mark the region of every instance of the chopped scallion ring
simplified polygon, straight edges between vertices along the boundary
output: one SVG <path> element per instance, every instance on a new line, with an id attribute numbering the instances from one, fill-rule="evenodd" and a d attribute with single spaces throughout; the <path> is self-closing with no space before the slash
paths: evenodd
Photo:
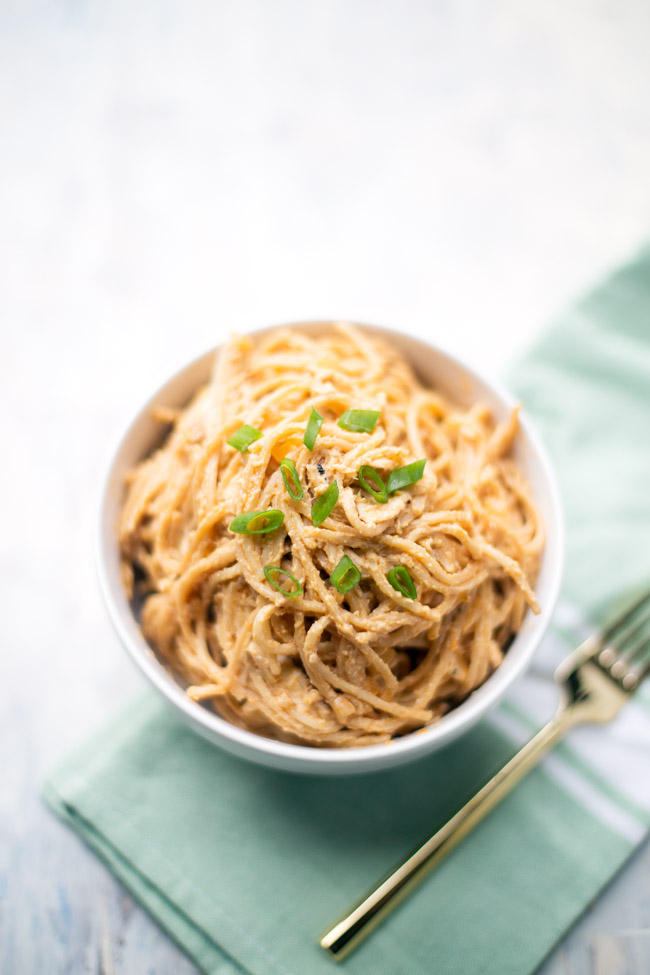
<path id="1" fill-rule="evenodd" d="M 311 451 L 313 451 L 316 439 L 323 423 L 323 417 L 316 409 L 312 407 L 309 419 L 303 439 L 304 445 Z"/>
<path id="2" fill-rule="evenodd" d="M 387 578 L 392 587 L 398 592 L 405 597 L 412 600 L 417 600 L 417 591 L 412 578 L 407 568 L 401 564 L 389 570 L 387 574 Z"/>
<path id="3" fill-rule="evenodd" d="M 398 490 L 411 486 L 423 477 L 424 470 L 426 463 L 426 459 L 421 459 L 394 470 L 389 473 L 386 482 L 387 493 L 391 494 Z"/>
<path id="4" fill-rule="evenodd" d="M 228 444 L 241 452 L 247 452 L 248 447 L 257 440 L 262 437 L 262 433 L 255 428 L 247 424 L 243 424 L 227 441 Z"/>
<path id="5" fill-rule="evenodd" d="M 381 414 L 380 411 L 362 410 L 346 410 L 338 420 L 338 426 L 346 430 L 354 432 L 371 433 L 374 429 Z"/>
<path id="6" fill-rule="evenodd" d="M 247 535 L 264 534 L 275 530 L 283 524 L 284 520 L 284 513 L 276 509 L 269 509 L 261 512 L 244 512 L 236 516 L 230 525 L 230 530 L 236 533 Z"/>
<path id="7" fill-rule="evenodd" d="M 323 523 L 336 505 L 339 495 L 339 491 L 337 482 L 333 481 L 313 504 L 311 511 L 312 524 L 317 527 Z"/>
<path id="8" fill-rule="evenodd" d="M 340 594 L 344 594 L 353 589 L 361 580 L 362 576 L 361 572 L 354 562 L 345 554 L 330 575 L 330 580 Z"/>
<path id="9" fill-rule="evenodd" d="M 300 581 L 291 573 L 275 565 L 267 565 L 264 569 L 264 574 L 269 583 L 277 590 L 289 598 L 295 598 L 303 593 L 303 587 Z M 294 586 L 292 590 L 285 589 L 277 578 L 278 575 L 283 576 L 290 580 Z"/>
<path id="10" fill-rule="evenodd" d="M 357 476 L 360 483 L 365 490 L 379 503 L 386 503 L 388 500 L 388 495 L 385 483 L 378 471 L 373 467 L 369 465 L 362 465 L 359 470 Z"/>
<path id="11" fill-rule="evenodd" d="M 294 500 L 301 500 L 304 492 L 301 484 L 299 478 L 295 463 L 291 458 L 285 457 L 280 461 L 280 469 L 285 487 L 290 497 Z"/>

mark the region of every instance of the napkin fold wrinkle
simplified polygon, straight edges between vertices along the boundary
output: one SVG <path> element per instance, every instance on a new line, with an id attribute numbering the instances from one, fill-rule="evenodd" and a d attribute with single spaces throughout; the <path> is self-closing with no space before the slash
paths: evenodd
<path id="1" fill-rule="evenodd" d="M 383 874 L 455 811 L 552 711 L 557 700 L 550 678 L 554 664 L 628 592 L 650 582 L 650 507 L 650 254 L 648 248 L 561 318 L 510 371 L 510 383 L 545 440 L 558 471 L 567 519 L 567 563 L 563 591 L 555 622 L 530 671 L 493 715 L 441 752 L 399 770 L 354 778 L 301 777 L 258 767 L 228 756 L 190 732 L 150 690 L 143 691 L 70 754 L 48 777 L 43 794 L 57 814 L 75 830 L 203 971 L 212 975 L 331 975 L 333 964 L 317 945 L 318 934 Z M 644 838 L 650 826 L 650 694 L 645 686 L 611 726 L 578 730 L 538 766 L 343 966 L 349 974 L 523 975 L 532 972 Z"/>

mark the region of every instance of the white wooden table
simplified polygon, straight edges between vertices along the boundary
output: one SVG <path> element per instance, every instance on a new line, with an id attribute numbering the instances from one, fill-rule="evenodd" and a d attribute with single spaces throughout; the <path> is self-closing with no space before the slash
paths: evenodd
<path id="1" fill-rule="evenodd" d="M 85 848 L 42 807 L 38 786 L 48 766 L 138 684 L 100 606 L 93 566 L 96 496 L 108 445 L 145 394 L 177 366 L 234 329 L 306 317 L 342 316 L 395 325 L 426 334 L 497 373 L 553 313 L 650 234 L 650 7 L 642 0 L 423 3 L 185 2 L 17 2 L 0 3 L 0 380 L 2 637 L 0 666 L 0 972 L 188 975 L 194 969 Z M 646 846 L 543 967 L 544 975 L 620 975 L 650 971 L 650 850 Z"/>

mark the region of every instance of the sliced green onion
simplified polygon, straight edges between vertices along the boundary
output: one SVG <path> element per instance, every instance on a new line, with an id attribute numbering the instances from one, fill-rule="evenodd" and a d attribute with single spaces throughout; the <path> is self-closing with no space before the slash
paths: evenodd
<path id="1" fill-rule="evenodd" d="M 417 592 L 412 578 L 407 568 L 401 564 L 388 571 L 387 578 L 393 588 L 405 597 L 413 600 L 417 599 Z"/>
<path id="2" fill-rule="evenodd" d="M 299 580 L 291 573 L 275 565 L 267 565 L 263 570 L 266 578 L 273 587 L 284 595 L 290 598 L 294 598 L 303 593 L 303 587 Z M 278 575 L 286 577 L 293 583 L 294 587 L 292 590 L 285 589 L 277 578 Z"/>
<path id="3" fill-rule="evenodd" d="M 333 481 L 313 504 L 311 511 L 311 516 L 313 524 L 317 527 L 322 524 L 329 515 L 335 506 L 339 496 L 339 491 L 337 482 Z"/>
<path id="4" fill-rule="evenodd" d="M 246 452 L 250 445 L 262 436 L 262 432 L 247 424 L 243 424 L 227 441 L 228 444 L 241 452 Z"/>
<path id="5" fill-rule="evenodd" d="M 390 472 L 386 481 L 386 488 L 388 493 L 391 494 L 398 490 L 411 486 L 422 478 L 426 462 L 426 458 L 411 463 Z"/>
<path id="6" fill-rule="evenodd" d="M 369 465 L 362 465 L 359 470 L 357 477 L 363 488 L 379 503 L 386 503 L 388 499 L 388 495 L 385 483 L 378 471 L 373 467 Z"/>
<path id="7" fill-rule="evenodd" d="M 346 555 L 344 555 L 330 576 L 330 580 L 340 594 L 344 594 L 348 592 L 356 586 L 361 580 L 362 576 L 361 572 L 354 562 Z"/>
<path id="8" fill-rule="evenodd" d="M 311 451 L 313 451 L 316 439 L 323 423 L 323 417 L 316 409 L 312 407 L 309 419 L 303 439 L 304 445 Z"/>
<path id="9" fill-rule="evenodd" d="M 280 469 L 286 490 L 292 499 L 297 500 L 301 500 L 303 496 L 303 489 L 301 484 L 299 478 L 295 463 L 291 458 L 285 457 L 280 461 Z"/>
<path id="10" fill-rule="evenodd" d="M 355 432 L 372 433 L 381 414 L 381 411 L 361 410 L 346 410 L 338 420 L 338 426 L 346 430 Z"/>
<path id="11" fill-rule="evenodd" d="M 284 513 L 276 509 L 269 509 L 261 512 L 245 512 L 236 516 L 230 525 L 230 530 L 236 533 L 248 535 L 263 534 L 273 531 L 280 527 L 284 521 Z"/>

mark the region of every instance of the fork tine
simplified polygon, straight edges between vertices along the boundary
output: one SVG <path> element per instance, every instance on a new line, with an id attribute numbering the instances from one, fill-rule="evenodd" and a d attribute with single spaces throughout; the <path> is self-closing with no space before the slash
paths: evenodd
<path id="1" fill-rule="evenodd" d="M 650 637 L 637 649 L 637 656 L 641 658 L 638 665 L 633 667 L 622 679 L 622 684 L 626 690 L 634 690 L 650 673 L 650 659 L 645 659 L 645 653 L 650 647 Z"/>
<path id="2" fill-rule="evenodd" d="M 650 618 L 650 613 L 647 613 L 626 632 L 624 636 L 612 642 L 607 649 L 613 654 L 610 666 L 612 676 L 619 679 L 625 674 L 631 664 L 635 663 L 649 644 L 647 623 Z M 641 634 L 641 639 L 634 639 Z"/>
<path id="3" fill-rule="evenodd" d="M 616 633 L 632 621 L 639 609 L 647 603 L 650 605 L 650 589 L 648 589 L 629 607 L 621 612 L 622 613 L 607 626 L 602 630 L 602 641 L 604 644 L 609 643 Z"/>
<path id="4" fill-rule="evenodd" d="M 615 679 L 620 679 L 628 669 L 625 665 L 630 656 L 631 651 L 626 649 L 629 644 L 629 640 L 642 630 L 650 617 L 650 590 L 646 590 L 637 600 L 600 632 L 600 644 L 597 654 L 598 663 L 610 672 Z"/>
<path id="5" fill-rule="evenodd" d="M 618 638 L 619 640 L 623 640 L 627 643 L 632 637 L 636 636 L 638 632 L 642 630 L 644 626 L 650 619 L 650 598 L 644 607 L 639 606 L 635 617 L 633 618 L 631 626 L 625 630 L 624 636 Z"/>
<path id="6" fill-rule="evenodd" d="M 650 630 L 646 631 L 645 638 L 635 645 L 629 659 L 629 664 L 637 666 L 642 664 L 645 660 L 648 650 L 650 650 Z"/>

